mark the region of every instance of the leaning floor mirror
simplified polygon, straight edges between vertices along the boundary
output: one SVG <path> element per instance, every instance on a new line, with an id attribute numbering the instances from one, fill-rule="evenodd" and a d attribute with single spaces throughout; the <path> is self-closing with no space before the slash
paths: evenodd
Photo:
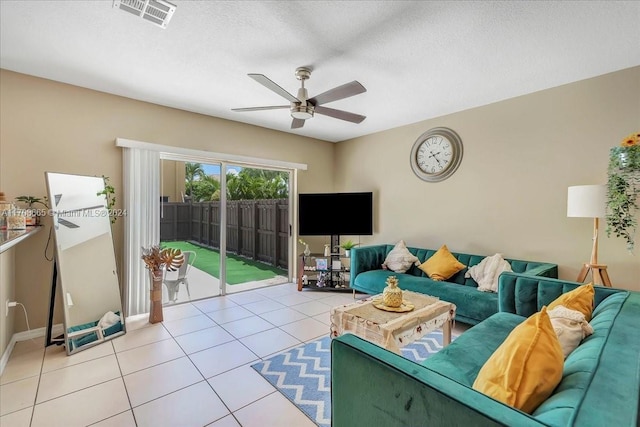
<path id="1" fill-rule="evenodd" d="M 64 322 L 64 341 L 68 355 L 94 346 L 121 335 L 126 332 L 116 265 L 107 200 L 103 193 L 105 186 L 103 177 L 96 177 L 45 172 L 50 203 L 55 241 L 57 270 L 63 304 Z"/>

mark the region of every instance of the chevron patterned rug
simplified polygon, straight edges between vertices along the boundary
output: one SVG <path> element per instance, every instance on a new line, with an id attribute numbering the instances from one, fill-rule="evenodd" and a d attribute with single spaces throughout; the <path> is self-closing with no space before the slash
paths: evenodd
<path id="1" fill-rule="evenodd" d="M 320 427 L 330 427 L 331 423 L 330 390 L 330 337 L 325 337 L 276 355 L 262 362 L 257 363 L 251 366 Z M 421 362 L 442 349 L 442 331 L 434 331 L 421 339 L 401 349 L 402 356 L 412 361 Z M 457 337 L 452 334 L 452 340 Z"/>

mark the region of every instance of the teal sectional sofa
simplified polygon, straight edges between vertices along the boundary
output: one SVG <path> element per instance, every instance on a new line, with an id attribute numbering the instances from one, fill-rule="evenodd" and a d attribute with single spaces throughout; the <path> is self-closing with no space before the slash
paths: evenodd
<path id="1" fill-rule="evenodd" d="M 348 333 L 331 341 L 332 427 L 405 426 L 558 426 L 638 426 L 640 379 L 640 293 L 600 287 L 595 289 L 595 307 L 591 324 L 594 330 L 565 360 L 562 380 L 551 396 L 530 415 L 495 400 L 473 389 L 472 384 L 480 369 L 515 326 L 562 294 L 576 288 L 580 283 L 503 272 L 499 280 L 499 312 L 466 331 L 450 345 L 420 365 Z"/>
<path id="2" fill-rule="evenodd" d="M 482 292 L 477 290 L 478 284 L 471 278 L 465 279 L 465 274 L 468 268 L 481 262 L 486 256 L 457 253 L 452 253 L 466 268 L 456 274 L 446 281 L 433 281 L 424 272 L 414 265 L 405 273 L 398 273 L 388 270 L 383 270 L 381 266 L 389 252 L 393 249 L 394 245 L 383 244 L 379 245 L 355 248 L 351 250 L 350 279 L 350 287 L 355 290 L 370 294 L 380 294 L 386 286 L 386 279 L 390 276 L 396 276 L 399 280 L 400 289 L 424 293 L 455 304 L 457 308 L 455 320 L 474 325 L 498 312 L 498 293 Z M 542 276 L 554 278 L 558 277 L 558 264 L 510 259 L 506 259 L 514 272 L 537 276 Z M 438 250 L 424 249 L 408 247 L 409 251 L 419 259 L 422 264 Z"/>

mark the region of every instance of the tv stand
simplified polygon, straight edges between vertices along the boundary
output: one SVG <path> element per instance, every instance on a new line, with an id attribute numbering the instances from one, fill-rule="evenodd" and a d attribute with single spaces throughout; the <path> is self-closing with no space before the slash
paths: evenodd
<path id="1" fill-rule="evenodd" d="M 340 239 L 339 235 L 331 235 L 331 251 L 329 255 L 312 253 L 307 256 L 301 253 L 298 269 L 298 275 L 297 279 L 299 292 L 304 288 L 316 290 L 339 291 L 350 291 L 349 282 L 349 275 L 350 265 L 346 266 L 342 264 L 342 258 L 340 252 Z"/>
<path id="2" fill-rule="evenodd" d="M 297 283 L 299 292 L 304 288 L 321 291 L 341 291 L 350 292 L 349 281 L 349 268 L 341 264 L 339 268 L 333 268 L 333 262 L 337 260 L 340 261 L 340 256 L 334 254 L 327 256 L 320 254 L 313 253 L 307 256 L 301 254 L 299 259 Z"/>

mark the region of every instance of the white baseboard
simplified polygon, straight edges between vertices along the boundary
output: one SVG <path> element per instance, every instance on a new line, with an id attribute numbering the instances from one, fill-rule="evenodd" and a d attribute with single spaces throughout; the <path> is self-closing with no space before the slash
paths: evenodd
<path id="1" fill-rule="evenodd" d="M 4 370 L 15 345 L 18 342 L 41 337 L 45 337 L 47 329 L 43 327 L 41 328 L 20 332 L 12 335 L 11 339 L 0 360 L 0 376 Z M 56 336 L 64 333 L 64 328 L 63 324 L 55 324 L 52 329 L 52 336 Z"/>

